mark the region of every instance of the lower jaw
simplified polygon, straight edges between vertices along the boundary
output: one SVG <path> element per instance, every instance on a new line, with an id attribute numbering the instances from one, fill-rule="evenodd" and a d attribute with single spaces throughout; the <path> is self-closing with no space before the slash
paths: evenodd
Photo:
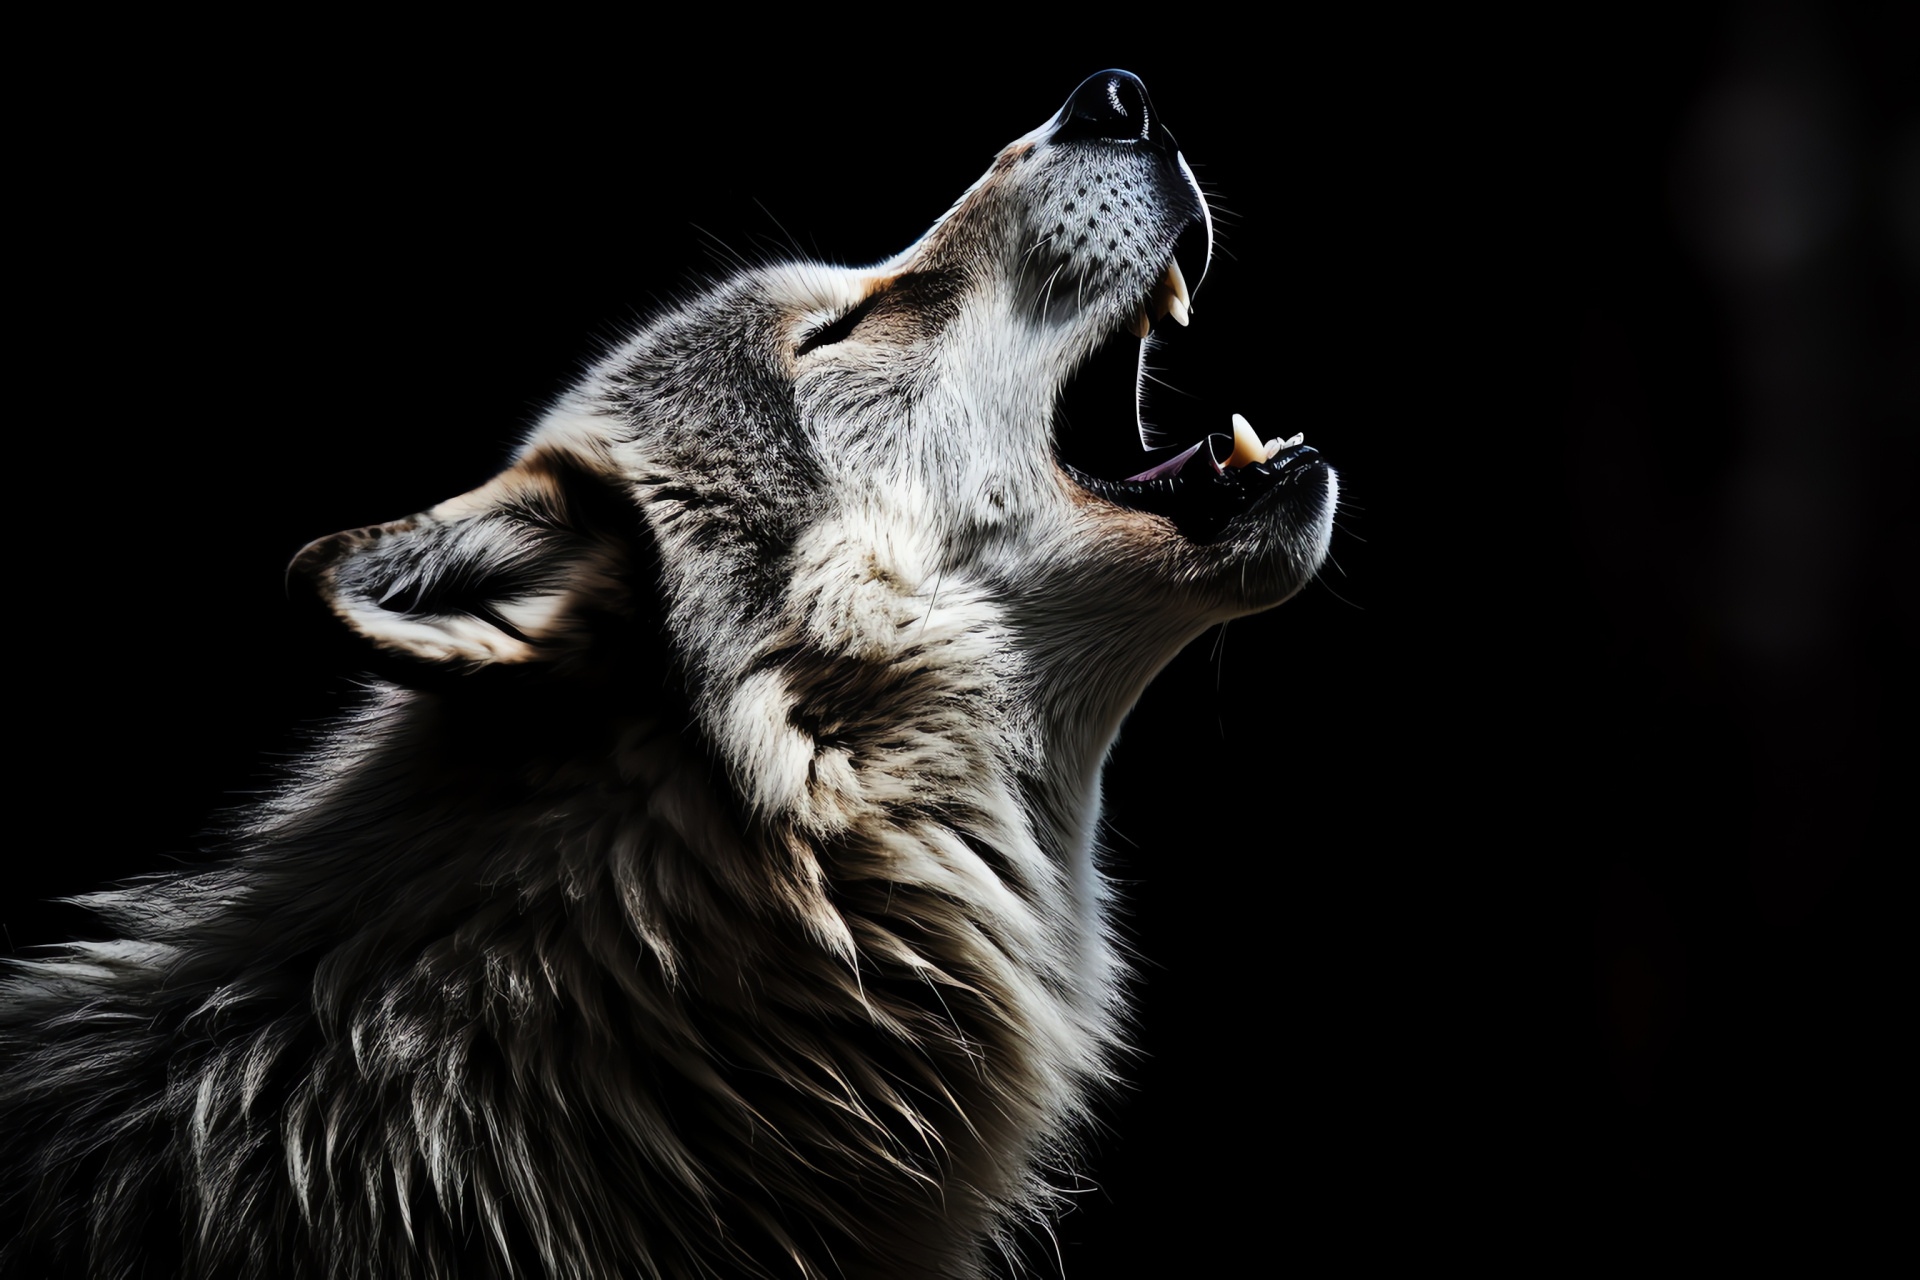
<path id="1" fill-rule="evenodd" d="M 1270 496 L 1317 485 L 1327 466 L 1314 448 L 1297 443 L 1278 451 L 1272 458 L 1226 467 L 1216 453 L 1225 436 L 1212 436 L 1195 447 L 1177 468 L 1170 463 L 1125 480 L 1104 480 L 1063 462 L 1062 467 L 1081 488 L 1118 506 L 1165 517 L 1188 539 L 1202 544 L 1217 540 L 1231 521 L 1247 513 Z"/>

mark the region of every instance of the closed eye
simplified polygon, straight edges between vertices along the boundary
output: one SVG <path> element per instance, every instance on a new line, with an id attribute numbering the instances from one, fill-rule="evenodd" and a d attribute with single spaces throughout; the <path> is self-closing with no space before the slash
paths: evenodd
<path id="1" fill-rule="evenodd" d="M 858 304 L 837 318 L 816 329 L 803 340 L 795 351 L 795 359 L 800 358 L 821 347 L 838 343 L 847 339 L 860 322 L 870 311 L 883 294 L 884 290 L 877 290 Z"/>

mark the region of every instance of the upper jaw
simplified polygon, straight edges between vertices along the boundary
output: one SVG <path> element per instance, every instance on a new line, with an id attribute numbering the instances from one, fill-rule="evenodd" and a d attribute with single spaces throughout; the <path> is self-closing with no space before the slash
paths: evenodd
<path id="1" fill-rule="evenodd" d="M 1039 237 L 1104 284 L 1105 300 L 1084 299 L 1078 319 L 1094 326 L 1067 382 L 1056 394 L 1054 445 L 1062 469 L 1082 490 L 1108 503 L 1166 517 L 1190 541 L 1213 542 L 1233 520 L 1298 485 L 1303 491 L 1325 466 L 1300 435 L 1262 437 L 1237 413 L 1227 431 L 1208 433 L 1186 447 L 1154 456 L 1155 441 L 1142 421 L 1147 351 L 1156 324 L 1164 334 L 1191 326 L 1195 312 L 1194 296 L 1210 268 L 1213 243 L 1211 212 L 1191 169 L 1162 126 L 1148 126 L 1152 108 L 1137 80 L 1119 73 L 1104 73 L 1082 86 L 1054 124 L 1081 108 L 1088 88 L 1121 81 L 1117 102 L 1139 108 L 1139 134 L 1126 133 L 1136 120 L 1131 112 L 1098 122 L 1135 141 L 1069 141 L 1068 163 L 1045 189 Z M 1080 393 L 1085 383 L 1110 379 L 1104 403 Z M 1106 273 L 1124 261 L 1128 278 Z M 1078 256 L 1090 239 L 1091 263 Z M 1097 98 L 1089 106 L 1096 116 L 1105 110 Z M 1158 246 L 1145 263 L 1138 250 Z M 1136 441 L 1141 452 L 1128 454 L 1127 440 Z"/>
<path id="2" fill-rule="evenodd" d="M 1183 328 L 1190 324 L 1191 294 L 1176 254 L 1169 256 L 1163 275 L 1140 303 L 1128 328 L 1134 336 L 1144 340 L 1149 335 L 1153 322 L 1170 316 Z"/>

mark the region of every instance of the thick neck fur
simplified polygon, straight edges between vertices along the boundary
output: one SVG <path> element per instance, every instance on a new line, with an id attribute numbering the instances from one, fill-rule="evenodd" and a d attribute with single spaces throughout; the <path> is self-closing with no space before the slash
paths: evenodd
<path id="1" fill-rule="evenodd" d="M 120 1215 L 154 1212 L 171 1185 L 198 1228 L 185 1247 L 194 1274 L 330 1275 L 493 1274 L 503 1256 L 540 1257 L 551 1275 L 602 1276 L 641 1256 L 660 1274 L 840 1274 L 833 1259 L 869 1259 L 846 1275 L 966 1275 L 996 1220 L 1041 1195 L 1032 1162 L 1079 1110 L 1111 1047 L 1110 958 L 1078 936 L 1084 922 L 1061 866 L 1024 819 L 1019 768 L 953 731 L 993 696 L 991 671 L 965 661 L 887 670 L 814 668 L 816 702 L 791 705 L 819 734 L 791 794 L 729 798 L 724 766 L 683 720 L 615 717 L 616 731 L 581 742 L 572 709 L 537 697 L 478 717 L 440 695 L 381 690 L 294 788 L 248 822 L 234 866 L 144 892 L 99 895 L 94 905 L 142 942 L 139 968 L 105 945 L 63 979 L 154 1021 L 151 1039 L 126 1038 L 89 1083 L 140 1096 L 145 1123 L 180 1127 L 200 1176 L 179 1185 L 127 1179 Z M 834 720 L 836 679 L 864 680 L 893 714 L 886 724 Z M 585 1124 L 602 1167 L 561 1178 L 536 1154 Z M 42 1172 L 47 1203 L 101 1157 L 53 1144 Z M 976 619 L 930 620 L 922 651 L 967 650 Z M 194 1088 L 145 1094 L 138 1080 L 159 1069 Z M 688 1196 L 728 1208 L 706 1220 L 677 1207 Z M 268 1218 L 238 1207 L 252 1198 L 278 1206 Z M 142 1254 L 152 1239 L 116 1241 Z"/>

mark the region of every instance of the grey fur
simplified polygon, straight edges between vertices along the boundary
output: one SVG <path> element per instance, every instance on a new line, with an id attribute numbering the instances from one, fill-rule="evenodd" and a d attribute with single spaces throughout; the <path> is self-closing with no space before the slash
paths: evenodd
<path id="1" fill-rule="evenodd" d="M 1059 118 L 1017 142 L 918 245 L 867 272 L 794 264 L 746 272 L 660 317 L 600 362 L 489 486 L 418 516 L 316 542 L 294 566 L 388 675 L 278 794 L 249 815 L 226 862 L 198 874 L 157 876 L 86 899 L 123 939 L 14 965 L 0 1012 L 0 1190 L 20 1231 L 10 1259 L 105 1277 L 142 1276 L 978 1276 L 1017 1223 L 1049 1211 L 1044 1169 L 1072 1159 L 1073 1135 L 1113 1065 L 1120 986 L 1094 854 L 1099 768 L 1122 718 L 1151 676 L 1201 628 L 1295 592 L 1324 556 L 1335 495 L 1332 473 L 1262 504 L 1205 545 L 1078 489 L 1052 460 L 1051 410 L 1063 380 L 1151 291 L 1200 198 L 1183 169 L 1138 147 L 1055 140 Z M 1141 237 L 1124 250 L 1059 235 L 1072 194 L 1097 174 L 1134 192 Z M 860 320 L 839 342 L 808 342 L 858 306 Z"/>

